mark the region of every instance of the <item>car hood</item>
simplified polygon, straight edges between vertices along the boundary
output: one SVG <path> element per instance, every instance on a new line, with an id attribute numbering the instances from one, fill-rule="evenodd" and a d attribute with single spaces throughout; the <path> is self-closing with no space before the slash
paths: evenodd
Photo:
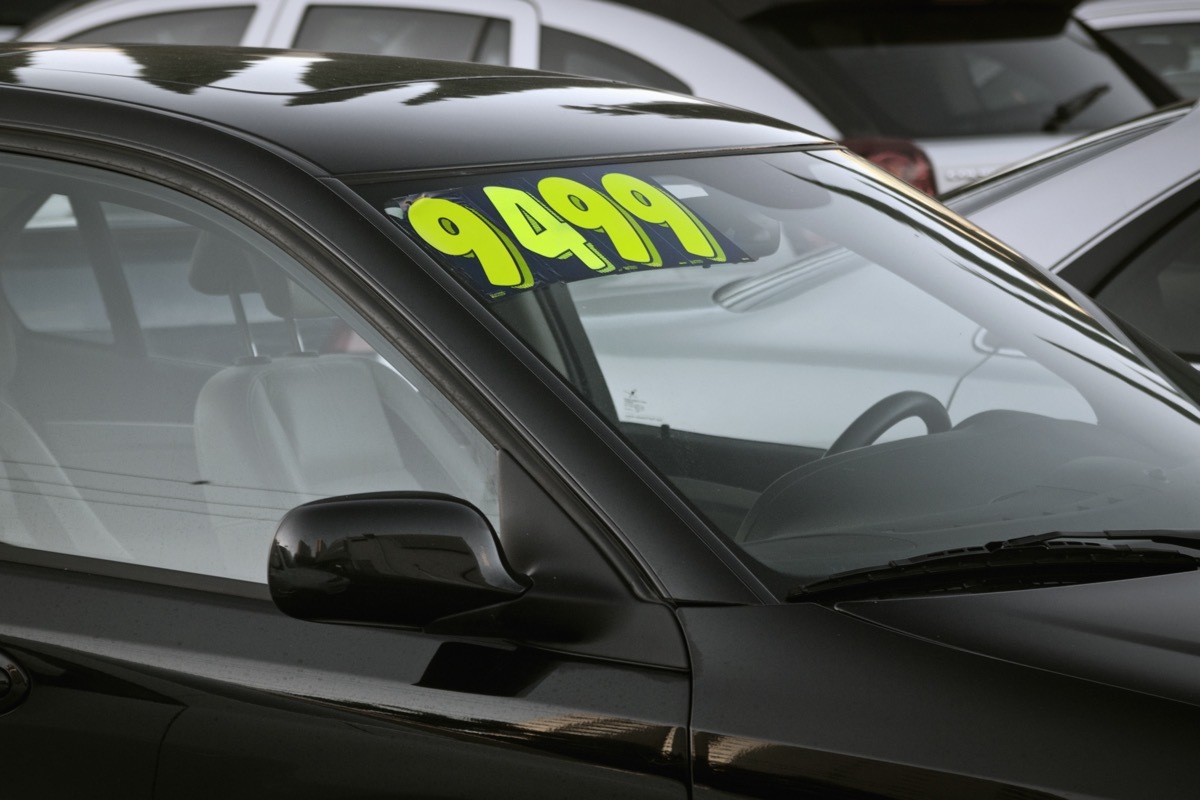
<path id="1" fill-rule="evenodd" d="M 1200 616 L 1193 612 L 1200 603 L 1200 573 L 1184 573 L 1073 586 L 993 593 L 842 603 L 838 608 L 844 613 L 943 645 L 1041 669 L 1200 706 Z"/>

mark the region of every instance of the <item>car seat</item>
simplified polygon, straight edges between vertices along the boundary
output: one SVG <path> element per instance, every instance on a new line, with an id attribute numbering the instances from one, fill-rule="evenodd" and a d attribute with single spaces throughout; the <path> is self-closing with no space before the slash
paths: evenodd
<path id="1" fill-rule="evenodd" d="M 121 561 L 131 561 L 130 553 L 106 528 L 65 472 L 40 436 L 10 400 L 8 390 L 16 373 L 18 348 L 12 312 L 6 304 L 0 303 L 0 521 L 0 542 L 48 551 L 83 555 Z"/>
<path id="2" fill-rule="evenodd" d="M 475 499 L 486 480 L 486 469 L 471 454 L 456 428 L 416 387 L 373 354 L 318 353 L 305 348 L 297 328 L 297 320 L 334 316 L 328 307 L 289 278 L 276 263 L 233 242 L 205 233 L 197 244 L 192 269 L 192 287 L 211 294 L 228 294 L 236 309 L 243 294 L 258 292 L 270 313 L 289 327 L 292 351 L 280 354 L 263 353 L 254 343 L 244 312 L 235 312 L 246 328 L 247 351 L 236 363 L 217 372 L 203 387 L 196 401 L 194 425 L 197 459 L 229 571 L 263 580 L 275 524 L 289 508 L 319 497 L 361 492 L 421 489 Z"/>

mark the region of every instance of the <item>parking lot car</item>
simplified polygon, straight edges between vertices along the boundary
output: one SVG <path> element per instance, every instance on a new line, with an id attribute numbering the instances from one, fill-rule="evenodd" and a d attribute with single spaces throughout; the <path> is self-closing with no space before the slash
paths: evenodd
<path id="1" fill-rule="evenodd" d="M 1200 363 L 1200 222 L 1200 155 L 1196 146 L 1200 132 L 1200 110 L 1186 104 L 1080 140 L 947 196 L 946 203 L 1033 259 L 1097 298 L 1101 304 L 1191 361 Z"/>
<path id="2" fill-rule="evenodd" d="M 1185 98 L 1200 98 L 1200 3 L 1195 0 L 1088 0 L 1078 10 L 1079 15 L 1089 26 L 1120 47 L 1144 66 L 1153 71 Z"/>
<path id="3" fill-rule="evenodd" d="M 654 89 L 494 66 L 234 48 L 32 45 L 0 47 L 0 700 L 4 792 L 21 797 L 726 797 L 1190 797 L 1200 721 L 1194 596 L 1200 588 L 1200 415 L 1193 372 L 1110 322 L 1091 302 L 916 191 L 831 142 L 769 118 Z M 371 352 L 345 352 L 349 331 Z"/>
<path id="4" fill-rule="evenodd" d="M 1070 13 L 1077 0 L 939 2 L 770 0 L 751 4 L 718 0 L 336 0 L 182 0 L 165 9 L 159 0 L 96 0 L 37 23 L 20 37 L 26 40 L 234 44 L 456 59 L 545 69 L 608 78 L 684 92 L 756 110 L 847 143 L 853 149 L 931 194 L 949 189 L 1086 132 L 1116 124 L 1179 98 L 1149 71 L 1112 57 Z"/>

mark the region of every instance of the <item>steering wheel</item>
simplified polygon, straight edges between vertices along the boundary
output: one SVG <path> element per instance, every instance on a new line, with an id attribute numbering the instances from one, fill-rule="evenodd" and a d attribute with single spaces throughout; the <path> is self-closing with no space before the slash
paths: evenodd
<path id="1" fill-rule="evenodd" d="M 918 391 L 904 391 L 886 397 L 874 404 L 853 421 L 826 451 L 824 457 L 869 445 L 896 424 L 910 417 L 917 417 L 925 423 L 928 433 L 944 432 L 950 430 L 951 423 L 947 410 L 938 399 L 929 394 Z"/>

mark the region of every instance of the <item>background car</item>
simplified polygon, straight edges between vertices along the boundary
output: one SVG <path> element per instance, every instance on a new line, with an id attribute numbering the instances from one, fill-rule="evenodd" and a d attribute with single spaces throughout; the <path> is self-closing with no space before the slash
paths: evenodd
<path id="1" fill-rule="evenodd" d="M 617 79 L 696 95 L 763 112 L 839 140 L 928 193 L 947 190 L 1080 134 L 1134 117 L 1178 96 L 1148 71 L 1112 58 L 1070 14 L 1073 0 L 1046 2 L 899 3 L 862 0 L 816 3 L 787 0 L 741 5 L 708 0 L 625 0 L 210 0 L 185 0 L 165 8 L 159 0 L 99 0 L 42 20 L 24 33 L 22 39 L 253 45 L 443 58 L 531 67 Z"/>
<path id="2" fill-rule="evenodd" d="M 778 120 L 683 95 L 601 80 L 455 62 L 239 48 L 27 44 L 0 48 L 0 727 L 4 791 L 15 797 L 631 797 L 1192 797 L 1200 732 L 1200 631 L 1188 607 L 1200 584 L 1200 391 L 1191 372 L 1134 341 L 1089 300 L 914 189 L 831 142 Z M 362 337 L 373 353 L 327 352 L 344 327 Z"/>
<path id="3" fill-rule="evenodd" d="M 1200 363 L 1200 154 L 1200 112 L 1190 103 L 1089 137 L 946 196 L 946 204 L 1097 298 L 1104 306 L 1195 363 Z"/>
<path id="4" fill-rule="evenodd" d="M 32 19 L 45 13 L 55 6 L 60 4 L 54 0 L 8 0 L 0 10 L 0 40 L 7 40 L 17 35 L 21 27 L 27 25 Z"/>
<path id="5" fill-rule="evenodd" d="M 1200 4 L 1193 0 L 1088 0 L 1078 10 L 1078 16 L 1107 39 L 1113 42 L 1175 89 L 1181 97 L 1194 98 L 1200 96 Z"/>

